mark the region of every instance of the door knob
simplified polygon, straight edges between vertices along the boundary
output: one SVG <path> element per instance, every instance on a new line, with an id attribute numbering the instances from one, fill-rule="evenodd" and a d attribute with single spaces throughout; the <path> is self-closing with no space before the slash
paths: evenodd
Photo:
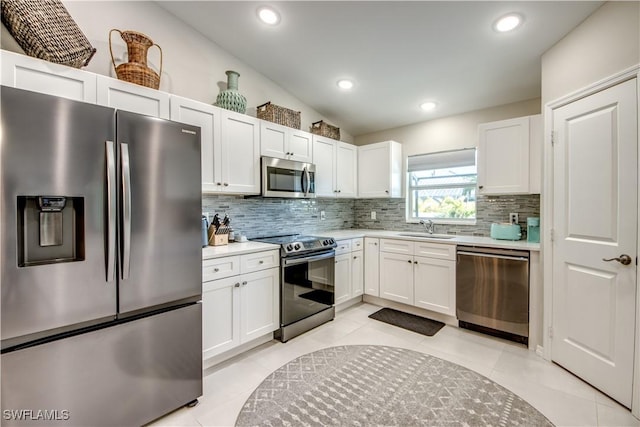
<path id="1" fill-rule="evenodd" d="M 606 262 L 616 261 L 619 262 L 624 265 L 627 265 L 631 264 L 632 260 L 630 256 L 626 254 L 623 254 L 619 257 L 607 259 L 603 258 L 602 260 Z"/>

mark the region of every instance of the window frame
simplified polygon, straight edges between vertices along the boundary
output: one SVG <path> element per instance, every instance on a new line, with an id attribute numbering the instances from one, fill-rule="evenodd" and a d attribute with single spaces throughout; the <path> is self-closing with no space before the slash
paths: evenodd
<path id="1" fill-rule="evenodd" d="M 405 178 L 405 182 L 407 191 L 405 196 L 406 212 L 406 223 L 418 223 L 426 218 L 420 218 L 413 215 L 414 211 L 413 206 L 419 198 L 413 196 L 415 191 L 441 189 L 473 189 L 476 202 L 476 208 L 473 218 L 430 218 L 433 223 L 438 224 L 465 225 L 475 225 L 477 222 L 477 202 L 478 198 L 477 179 L 477 151 L 476 147 L 462 149 L 452 150 L 443 152 L 425 153 L 420 156 L 424 156 L 453 153 L 470 149 L 474 150 L 474 164 L 476 172 L 475 174 L 456 175 L 461 177 L 468 176 L 475 176 L 477 181 L 472 184 L 439 184 L 428 186 L 413 186 L 412 183 L 411 175 L 415 170 L 410 171 L 408 165 L 410 156 L 407 157 L 407 166 Z M 454 167 L 470 166 L 462 164 Z M 421 169 L 424 170 L 438 170 L 437 169 Z"/>

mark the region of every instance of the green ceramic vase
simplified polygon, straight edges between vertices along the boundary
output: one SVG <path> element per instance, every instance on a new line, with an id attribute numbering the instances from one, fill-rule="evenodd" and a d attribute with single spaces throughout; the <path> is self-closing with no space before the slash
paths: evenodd
<path id="1" fill-rule="evenodd" d="M 238 92 L 238 83 L 239 73 L 229 70 L 226 71 L 227 79 L 227 89 L 218 94 L 215 105 L 219 107 L 244 114 L 246 110 L 247 101 L 245 97 Z"/>

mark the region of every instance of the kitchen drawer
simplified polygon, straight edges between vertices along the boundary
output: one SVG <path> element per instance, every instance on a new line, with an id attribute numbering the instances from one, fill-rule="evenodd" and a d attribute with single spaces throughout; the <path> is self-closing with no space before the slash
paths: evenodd
<path id="1" fill-rule="evenodd" d="M 448 244 L 431 243 L 423 242 L 414 242 L 414 254 L 417 256 L 422 256 L 432 258 L 444 259 L 449 260 L 455 260 L 456 256 L 456 245 Z"/>
<path id="2" fill-rule="evenodd" d="M 414 249 L 414 242 L 404 240 L 380 239 L 380 251 L 385 252 L 396 253 L 400 254 L 413 255 Z"/>
<path id="3" fill-rule="evenodd" d="M 279 266 L 280 257 L 279 256 L 279 250 L 273 250 L 271 251 L 266 251 L 249 254 L 241 256 L 240 267 L 242 273 L 249 273 Z"/>
<path id="4" fill-rule="evenodd" d="M 240 256 L 231 256 L 225 257 L 203 260 L 203 282 L 224 278 L 240 274 Z"/>
<path id="5" fill-rule="evenodd" d="M 363 250 L 364 248 L 364 238 L 355 238 L 351 240 L 351 250 L 354 251 Z"/>
<path id="6" fill-rule="evenodd" d="M 335 254 L 338 255 L 348 253 L 352 252 L 351 251 L 352 240 L 348 239 L 346 240 L 340 240 L 336 241 L 337 246 L 335 249 Z"/>

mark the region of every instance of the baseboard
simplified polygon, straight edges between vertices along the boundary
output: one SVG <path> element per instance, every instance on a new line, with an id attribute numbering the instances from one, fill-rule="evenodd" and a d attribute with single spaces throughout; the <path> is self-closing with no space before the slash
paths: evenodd
<path id="1" fill-rule="evenodd" d="M 211 367 L 221 363 L 249 350 L 263 344 L 274 340 L 273 332 L 264 335 L 253 340 L 240 345 L 239 346 L 222 353 L 203 360 L 203 371 Z"/>

